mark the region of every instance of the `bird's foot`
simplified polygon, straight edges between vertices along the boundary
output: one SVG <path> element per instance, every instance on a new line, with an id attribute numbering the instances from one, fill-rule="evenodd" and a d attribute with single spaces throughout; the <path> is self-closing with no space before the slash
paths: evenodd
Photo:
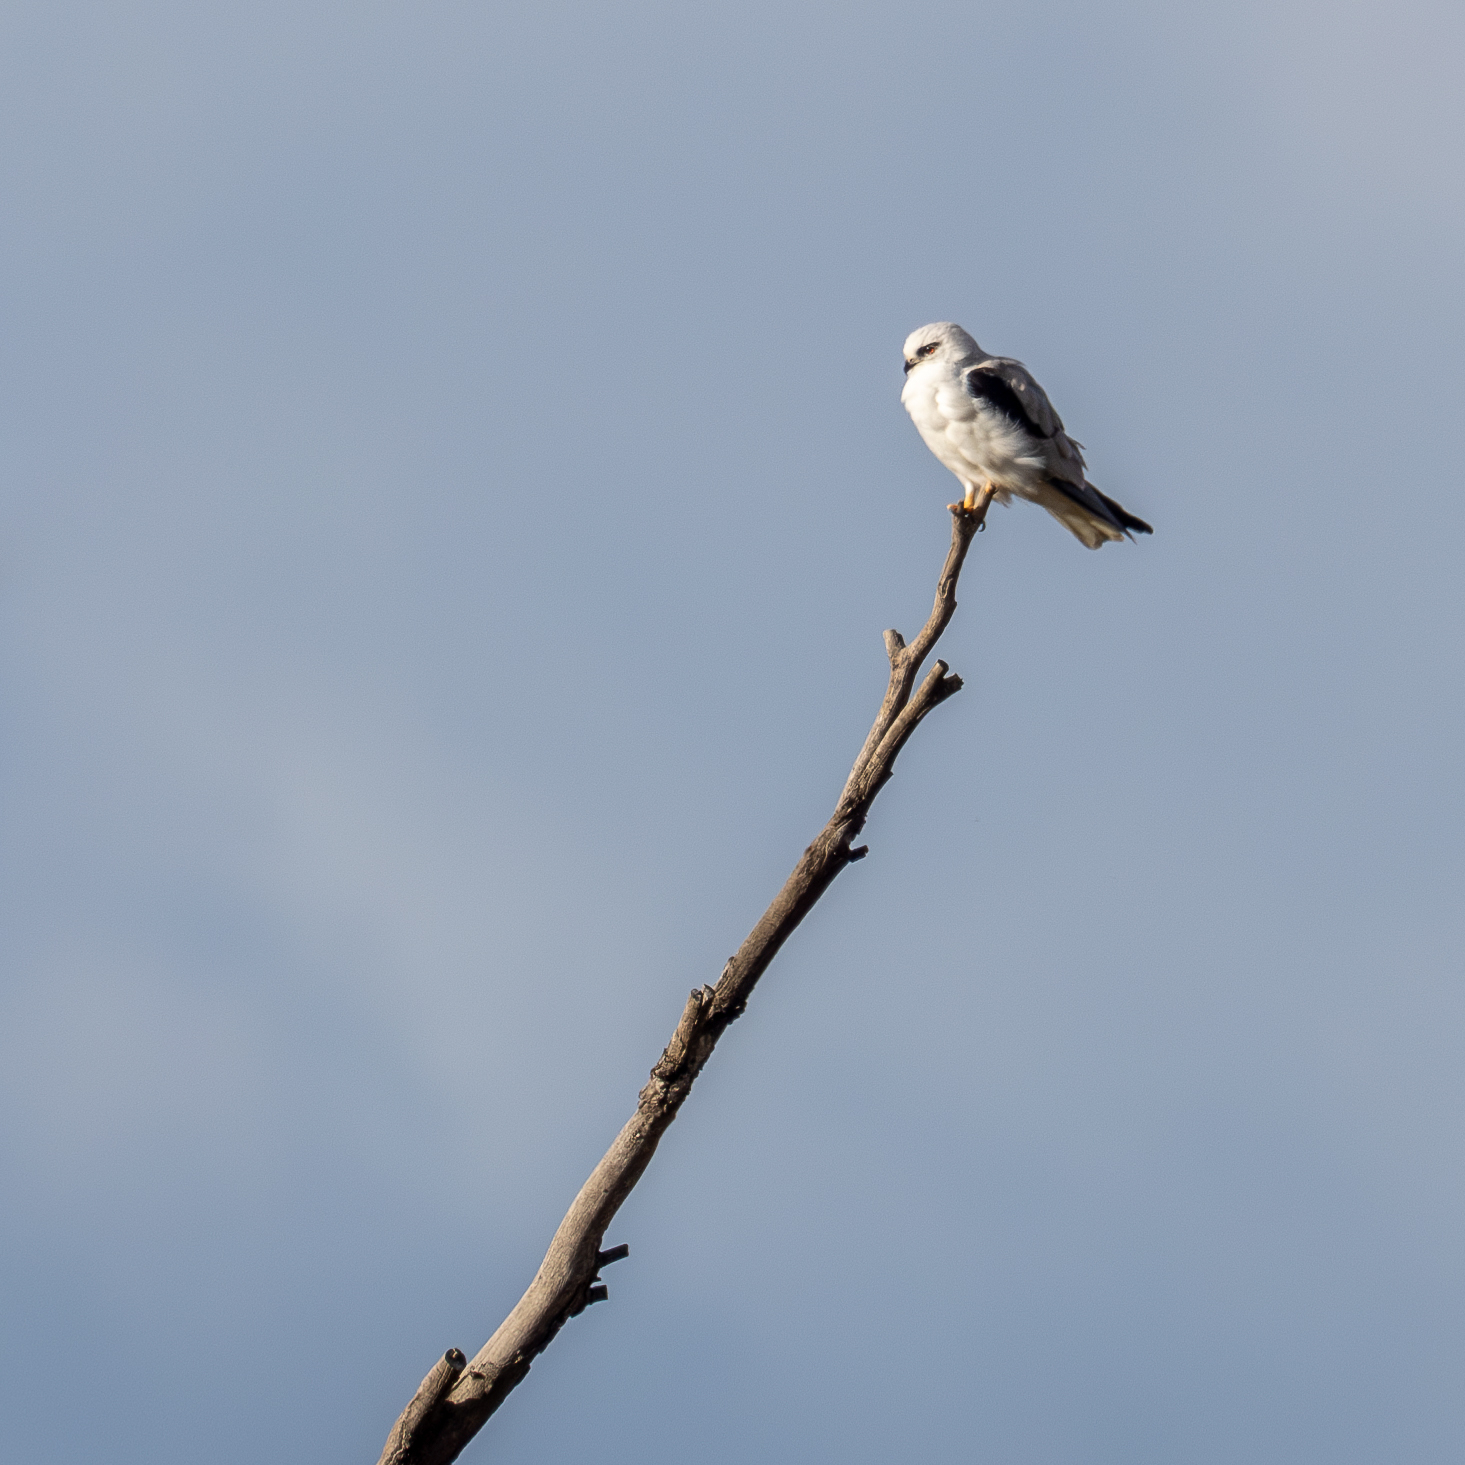
<path id="1" fill-rule="evenodd" d="M 967 488 L 963 501 L 947 505 L 950 512 L 961 512 L 977 515 L 984 520 L 986 512 L 995 495 L 995 486 L 989 483 L 980 490 Z"/>

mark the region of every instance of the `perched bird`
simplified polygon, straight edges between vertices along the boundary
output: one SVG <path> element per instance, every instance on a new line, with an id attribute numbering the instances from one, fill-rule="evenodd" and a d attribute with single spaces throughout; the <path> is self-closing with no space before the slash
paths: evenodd
<path id="1" fill-rule="evenodd" d="M 988 356 L 962 327 L 943 321 L 922 327 L 907 338 L 904 349 L 906 379 L 901 399 L 927 446 L 964 486 L 966 508 L 984 507 L 992 498 L 1007 505 L 1015 495 L 1043 506 L 1091 550 L 1135 532 L 1152 533 L 1151 527 L 1086 481 L 1081 445 L 1069 437 L 1043 390 L 1019 360 Z"/>

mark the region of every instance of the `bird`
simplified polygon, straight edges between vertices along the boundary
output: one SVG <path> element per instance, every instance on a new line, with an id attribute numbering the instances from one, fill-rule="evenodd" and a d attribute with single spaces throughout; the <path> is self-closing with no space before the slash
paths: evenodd
<path id="1" fill-rule="evenodd" d="M 900 397 L 923 440 L 940 462 L 957 477 L 966 492 L 960 508 L 983 511 L 992 500 L 1008 505 L 1014 495 L 1042 506 L 1089 549 L 1154 531 L 1150 526 L 1086 480 L 1082 445 L 1070 437 L 1044 391 L 1020 360 L 987 355 L 968 332 L 952 322 L 936 322 L 910 333 L 904 344 L 905 383 Z"/>

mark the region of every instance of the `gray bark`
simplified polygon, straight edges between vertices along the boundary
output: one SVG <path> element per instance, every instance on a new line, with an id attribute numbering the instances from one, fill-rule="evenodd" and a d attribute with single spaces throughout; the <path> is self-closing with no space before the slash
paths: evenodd
<path id="1" fill-rule="evenodd" d="M 555 1234 L 541 1266 L 523 1297 L 470 1363 L 455 1348 L 434 1366 L 393 1428 L 378 1465 L 449 1465 L 525 1375 L 565 1322 L 608 1294 L 599 1281 L 601 1268 L 627 1255 L 628 1247 L 600 1250 L 608 1225 L 649 1164 L 657 1146 L 726 1028 L 743 1012 L 751 992 L 781 946 L 841 871 L 867 854 L 867 847 L 852 847 L 881 788 L 890 779 L 896 757 L 924 717 L 962 687 L 961 680 L 938 660 L 916 688 L 915 677 L 955 612 L 957 583 L 971 539 L 983 523 L 987 504 L 970 509 L 952 505 L 952 537 L 929 620 L 909 647 L 895 630 L 884 633 L 891 674 L 884 700 L 830 820 L 804 853 L 776 897 L 724 969 L 716 985 L 692 990 L 674 1033 L 639 1096 L 636 1110 L 587 1180 Z"/>

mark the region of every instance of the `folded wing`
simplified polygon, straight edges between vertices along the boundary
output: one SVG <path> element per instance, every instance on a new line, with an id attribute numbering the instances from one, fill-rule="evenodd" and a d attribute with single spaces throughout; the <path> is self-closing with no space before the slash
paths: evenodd
<path id="1" fill-rule="evenodd" d="M 962 373 L 967 392 L 976 400 L 992 408 L 1039 440 L 1045 453 L 1048 484 L 1105 523 L 1122 532 L 1152 533 L 1150 526 L 1087 482 L 1081 446 L 1066 434 L 1060 418 L 1046 394 L 1022 363 L 1014 359 L 993 357 L 980 362 Z"/>

